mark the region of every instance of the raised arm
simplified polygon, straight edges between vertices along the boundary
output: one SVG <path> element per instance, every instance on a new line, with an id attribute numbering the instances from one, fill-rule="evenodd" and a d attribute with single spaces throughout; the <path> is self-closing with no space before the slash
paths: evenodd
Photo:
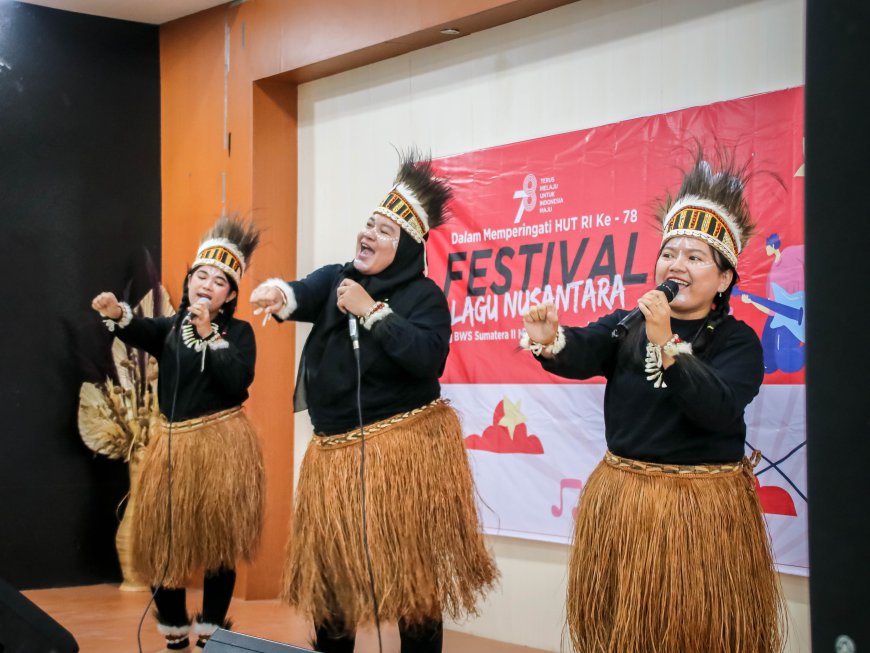
<path id="1" fill-rule="evenodd" d="M 277 278 L 271 278 L 261 284 L 253 291 L 250 300 L 255 307 L 254 314 L 274 315 L 279 321 L 288 320 L 307 322 L 314 322 L 327 301 L 335 301 L 331 293 L 343 266 L 336 264 L 319 268 L 301 280 L 287 281 Z"/>
<path id="2" fill-rule="evenodd" d="M 167 333 L 171 327 L 171 318 L 145 318 L 134 316 L 132 310 L 129 305 L 123 302 L 119 302 L 114 294 L 110 292 L 102 292 L 92 302 L 92 308 L 105 318 L 104 322 L 109 330 L 113 332 L 120 340 L 134 347 L 142 349 L 156 358 L 160 358 Z"/>
<path id="3" fill-rule="evenodd" d="M 253 381 L 256 358 L 256 346 L 254 334 L 249 323 L 241 321 L 233 321 L 226 335 L 209 344 L 208 361 L 205 368 L 229 394 L 242 394 Z"/>
<path id="4" fill-rule="evenodd" d="M 597 376 L 608 376 L 612 370 L 617 349 L 617 344 L 611 337 L 611 332 L 624 313 L 618 312 L 604 317 L 584 327 L 561 327 L 555 307 L 550 303 L 531 307 L 524 317 L 525 334 L 520 345 L 531 350 L 544 368 L 548 371 L 564 378 L 585 379 Z"/>
<path id="5" fill-rule="evenodd" d="M 383 304 L 369 317 L 361 320 L 362 326 L 369 330 L 385 355 L 412 375 L 421 378 L 438 378 L 443 371 L 448 353 L 451 330 L 451 317 L 445 297 L 436 284 L 427 279 L 415 287 L 415 301 L 408 309 L 402 310 Z"/>
<path id="6" fill-rule="evenodd" d="M 739 323 L 737 328 L 728 336 L 725 342 L 709 360 L 702 360 L 690 354 L 677 356 L 674 364 L 664 370 L 664 379 L 669 389 L 689 419 L 708 428 L 717 425 L 727 428 L 737 419 L 741 417 L 746 407 L 757 394 L 764 377 L 763 356 L 761 345 L 755 333 L 747 325 Z"/>

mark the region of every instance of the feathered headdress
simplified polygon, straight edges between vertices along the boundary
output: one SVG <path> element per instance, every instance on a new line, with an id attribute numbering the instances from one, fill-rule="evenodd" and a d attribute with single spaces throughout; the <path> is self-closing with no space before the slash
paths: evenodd
<path id="1" fill-rule="evenodd" d="M 237 285 L 248 266 L 252 255 L 258 244 L 260 233 L 252 222 L 247 222 L 236 216 L 222 216 L 210 230 L 205 234 L 197 252 L 196 259 L 193 264 L 194 268 L 200 265 L 210 265 L 218 267 L 234 280 Z"/>
<path id="2" fill-rule="evenodd" d="M 402 156 L 401 164 L 392 189 L 374 212 L 391 219 L 401 226 L 416 242 L 423 243 L 430 229 L 436 228 L 446 220 L 446 206 L 452 196 L 452 191 L 446 180 L 435 175 L 430 157 L 422 155 L 414 149 Z"/>
<path id="3" fill-rule="evenodd" d="M 718 170 L 714 172 L 699 146 L 692 168 L 685 173 L 681 186 L 675 198 L 668 195 L 658 208 L 657 217 L 661 220 L 663 231 L 662 244 L 676 236 L 688 236 L 701 239 L 721 253 L 736 270 L 738 257 L 755 230 L 743 190 L 748 179 L 747 171 L 748 163 L 738 167 L 727 153 L 719 152 Z"/>

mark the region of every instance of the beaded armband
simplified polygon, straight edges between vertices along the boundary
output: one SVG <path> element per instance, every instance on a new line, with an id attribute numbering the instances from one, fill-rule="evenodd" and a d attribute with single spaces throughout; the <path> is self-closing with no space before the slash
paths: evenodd
<path id="1" fill-rule="evenodd" d="M 371 330 L 375 323 L 383 319 L 388 315 L 392 313 L 392 311 L 386 302 L 376 302 L 374 306 L 364 315 L 359 318 L 360 323 L 366 330 Z"/>
<path id="2" fill-rule="evenodd" d="M 109 331 L 114 332 L 116 328 L 121 329 L 125 328 L 132 320 L 133 315 L 131 307 L 125 302 L 120 302 L 119 305 L 122 310 L 122 315 L 117 321 L 107 317 L 103 321 Z"/>
<path id="3" fill-rule="evenodd" d="M 652 382 L 655 388 L 666 388 L 667 386 L 663 378 L 663 367 L 662 354 L 674 358 L 682 354 L 692 354 L 692 347 L 691 343 L 684 342 L 677 335 L 673 335 L 670 339 L 661 346 L 648 342 L 646 347 L 645 370 L 647 380 Z"/>
<path id="4" fill-rule="evenodd" d="M 559 325 L 554 341 L 546 345 L 531 340 L 527 332 L 523 329 L 519 344 L 521 348 L 531 351 L 536 356 L 540 356 L 546 352 L 554 356 L 564 349 L 566 342 L 563 328 Z"/>

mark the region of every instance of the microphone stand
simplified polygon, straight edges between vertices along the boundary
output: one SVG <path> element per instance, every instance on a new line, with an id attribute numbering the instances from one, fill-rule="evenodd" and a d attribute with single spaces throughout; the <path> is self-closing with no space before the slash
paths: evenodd
<path id="1" fill-rule="evenodd" d="M 373 602 L 373 610 L 378 642 L 378 651 L 383 653 L 381 630 L 380 626 L 378 602 L 375 587 L 373 569 L 368 542 L 367 523 L 365 469 L 365 462 L 366 442 L 361 403 L 361 371 L 358 324 L 356 317 L 348 312 L 349 331 L 352 343 L 357 373 L 357 386 L 356 390 L 359 426 L 361 435 L 361 446 L 360 471 L 362 523 L 363 543 L 369 579 L 371 597 Z"/>

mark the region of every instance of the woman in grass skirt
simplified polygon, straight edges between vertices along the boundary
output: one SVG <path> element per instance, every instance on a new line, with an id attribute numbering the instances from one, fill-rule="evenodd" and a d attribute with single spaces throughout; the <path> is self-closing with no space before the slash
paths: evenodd
<path id="1" fill-rule="evenodd" d="M 235 219 L 221 218 L 200 246 L 192 268 L 185 280 L 183 301 L 176 316 L 152 319 L 135 317 L 127 304 L 119 303 L 113 293 L 102 293 L 93 300 L 93 308 L 106 317 L 106 324 L 122 341 L 146 351 L 159 361 L 158 391 L 161 421 L 146 450 L 136 491 L 137 508 L 132 527 L 132 552 L 136 569 L 154 590 L 158 628 L 168 641 L 165 651 L 189 651 L 190 619 L 187 612 L 184 585 L 196 569 L 205 569 L 202 612 L 195 616 L 194 631 L 200 648 L 217 628 L 230 626 L 226 618 L 235 582 L 235 566 L 238 560 L 251 561 L 257 547 L 263 519 L 264 477 L 262 456 L 257 435 L 241 407 L 254 376 L 256 349 L 251 325 L 234 317 L 240 280 L 259 238 L 256 229 Z"/>
<path id="2" fill-rule="evenodd" d="M 561 328 L 554 305 L 535 305 L 524 317 L 526 333 L 521 344 L 532 351 L 545 369 L 566 378 L 584 379 L 600 375 L 607 378 L 604 409 L 608 452 L 589 478 L 579 502 L 568 579 L 567 618 L 572 645 L 579 653 L 778 653 L 782 648 L 782 601 L 752 470 L 758 458 L 745 459 L 745 408 L 758 392 L 764 376 L 762 348 L 751 327 L 729 315 L 729 301 L 737 276 L 738 256 L 754 230 L 743 192 L 746 175 L 724 156 L 716 173 L 699 153 L 676 198 L 668 197 L 659 210 L 664 235 L 655 270 L 656 285 L 672 279 L 680 289 L 670 305 L 661 290 L 649 291 L 637 301 L 645 318 L 621 342 L 610 335 L 627 312 L 620 310 L 583 328 Z"/>
<path id="3" fill-rule="evenodd" d="M 314 621 L 318 651 L 353 651 L 356 628 L 374 622 L 375 612 L 363 536 L 360 475 L 361 441 L 357 403 L 357 370 L 348 329 L 348 312 L 360 319 L 361 410 L 365 431 L 365 475 L 367 538 L 379 621 L 398 622 L 403 652 L 440 652 L 443 614 L 455 617 L 475 612 L 478 600 L 497 575 L 480 531 L 473 482 L 457 414 L 440 396 L 439 380 L 448 354 L 452 320 L 441 288 L 424 276 L 424 245 L 430 228 L 439 225 L 451 191 L 444 181 L 435 177 L 430 162 L 412 156 L 403 161 L 395 186 L 366 222 L 356 239 L 356 256 L 350 264 L 325 266 L 299 281 L 268 280 L 252 293 L 252 303 L 280 318 L 314 323 L 303 350 L 297 384 L 296 409 L 308 408 L 315 434 L 302 463 L 284 581 L 283 599 Z"/>

